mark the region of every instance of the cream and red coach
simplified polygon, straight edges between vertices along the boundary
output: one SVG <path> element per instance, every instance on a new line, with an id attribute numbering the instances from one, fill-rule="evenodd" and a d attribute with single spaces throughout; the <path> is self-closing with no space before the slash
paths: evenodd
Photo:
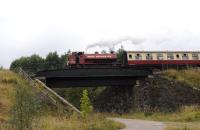
<path id="1" fill-rule="evenodd" d="M 200 52 L 198 51 L 128 51 L 127 54 L 127 59 L 128 65 L 143 66 L 151 66 L 168 65 L 178 65 L 182 66 L 187 65 L 196 66 L 200 66 Z"/>

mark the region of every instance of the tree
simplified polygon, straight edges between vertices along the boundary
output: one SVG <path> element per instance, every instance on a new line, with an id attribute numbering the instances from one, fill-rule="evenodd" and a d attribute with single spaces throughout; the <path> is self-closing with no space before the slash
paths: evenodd
<path id="1" fill-rule="evenodd" d="M 50 52 L 47 56 L 45 60 L 45 66 L 44 64 L 45 69 L 51 70 L 56 69 L 61 69 L 62 68 L 62 64 L 59 56 L 57 53 L 58 52 Z"/>
<path id="2" fill-rule="evenodd" d="M 38 55 L 34 54 L 32 56 L 28 57 L 22 57 L 13 61 L 11 64 L 10 68 L 11 70 L 15 70 L 19 68 L 21 68 L 27 72 L 30 73 L 36 73 L 37 71 L 44 70 L 62 69 L 63 69 L 67 63 L 67 60 L 68 54 L 64 54 L 60 56 L 56 53 L 58 52 L 50 52 L 46 57 L 45 59 L 44 59 Z"/>
<path id="3" fill-rule="evenodd" d="M 62 68 L 64 68 L 67 64 L 68 58 L 68 54 L 64 54 L 60 56 L 61 69 Z"/>
<path id="4" fill-rule="evenodd" d="M 22 57 L 13 61 L 11 64 L 10 68 L 11 70 L 15 70 L 21 67 L 24 70 L 29 73 L 34 73 L 38 71 L 43 69 L 44 59 L 38 55 L 35 54 L 29 57 Z"/>
<path id="5" fill-rule="evenodd" d="M 124 50 L 122 46 L 117 52 L 117 58 L 119 63 L 123 63 L 124 54 Z"/>
<path id="6" fill-rule="evenodd" d="M 44 59 L 38 55 L 35 54 L 31 56 L 30 57 L 28 61 L 28 64 L 29 68 L 28 69 L 32 72 L 34 73 L 38 71 L 43 70 L 44 66 Z"/>
<path id="7" fill-rule="evenodd" d="M 23 69 L 28 67 L 28 63 L 29 57 L 21 57 L 21 58 L 14 60 L 11 64 L 10 69 L 13 70 L 20 68 L 19 67 L 23 68 Z"/>
<path id="8" fill-rule="evenodd" d="M 85 115 L 92 112 L 92 108 L 93 109 L 91 105 L 90 100 L 88 96 L 88 91 L 87 90 L 83 90 L 83 92 L 81 100 L 80 99 L 81 105 L 81 111 L 83 114 L 84 115 Z"/>

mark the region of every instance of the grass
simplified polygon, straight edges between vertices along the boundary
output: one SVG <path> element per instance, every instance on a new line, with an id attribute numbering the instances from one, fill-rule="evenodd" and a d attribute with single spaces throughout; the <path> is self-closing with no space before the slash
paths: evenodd
<path id="1" fill-rule="evenodd" d="M 33 122 L 33 129 L 36 130 L 115 130 L 123 128 L 124 126 L 123 124 L 117 123 L 113 121 L 105 119 L 107 117 L 103 115 L 98 113 L 93 113 L 85 117 L 75 114 L 67 114 L 67 115 L 63 113 L 58 115 L 59 111 L 60 110 L 50 109 L 44 109 L 45 113 L 41 113 L 41 115 L 35 118 Z M 10 120 L 10 110 L 12 106 L 15 101 L 14 97 L 16 89 L 19 84 L 28 85 L 21 77 L 16 74 L 10 71 L 2 70 L 0 70 L 0 130 L 15 130 L 13 126 L 11 125 Z M 51 107 L 53 106 L 49 106 L 47 107 Z"/>
<path id="2" fill-rule="evenodd" d="M 169 122 L 165 124 L 167 124 L 167 128 L 166 126 L 165 130 L 200 130 L 200 123 L 198 122 L 193 122 L 179 123 L 175 123 Z"/>
<path id="3" fill-rule="evenodd" d="M 200 89 L 200 70 L 198 69 L 189 69 L 185 70 L 179 70 L 181 71 L 173 70 L 168 70 L 164 72 L 164 73 L 168 79 L 173 80 L 174 80 L 185 83 L 195 88 L 196 88 Z"/>
<path id="4" fill-rule="evenodd" d="M 51 116 L 44 117 L 40 119 L 40 126 L 36 129 L 43 130 L 63 130 L 61 129 L 68 130 L 116 130 L 124 127 L 124 125 L 108 120 L 104 119 L 106 118 L 100 114 L 91 114 L 91 115 L 85 118 L 77 116 L 78 115 L 73 115 L 69 118 L 62 117 L 60 118 L 55 117 Z"/>
<path id="5" fill-rule="evenodd" d="M 8 120 L 9 116 L 9 109 L 12 105 L 14 98 L 13 100 L 14 91 L 14 87 L 16 82 L 18 82 L 19 78 L 17 77 L 18 76 L 9 71 L 2 71 L 1 69 L 0 74 L 0 122 L 4 122 Z"/>
<path id="6" fill-rule="evenodd" d="M 33 129 L 36 130 L 116 130 L 121 129 L 125 127 L 123 124 L 109 120 L 108 120 L 103 116 L 100 114 L 98 114 L 94 113 L 96 114 L 91 114 L 89 117 L 85 118 L 74 115 L 70 117 L 66 118 L 65 116 L 61 117 L 58 118 L 58 117 L 50 115 L 49 116 L 45 116 L 35 119 L 33 126 L 34 126 Z M 14 129 L 11 124 L 6 123 L 2 123 L 4 124 L 0 124 L 0 130 L 14 130 Z"/>
<path id="7" fill-rule="evenodd" d="M 111 114 L 107 114 L 110 116 L 123 118 L 134 119 L 151 120 L 156 121 L 160 121 L 165 123 L 167 127 L 165 130 L 200 130 L 200 107 L 198 106 L 186 106 L 181 109 L 181 110 L 176 112 L 170 113 L 150 112 L 145 112 L 147 113 L 141 112 L 133 112 L 126 114 L 120 115 L 114 114 L 116 113 L 109 115 Z"/>
<path id="8" fill-rule="evenodd" d="M 198 106 L 186 106 L 184 107 L 179 111 L 171 113 L 166 113 L 154 112 L 150 113 L 152 112 L 143 113 L 145 112 L 134 112 L 122 115 L 121 116 L 121 117 L 126 118 L 140 119 L 149 120 L 159 121 L 168 122 L 197 122 L 199 121 L 200 123 L 200 107 Z"/>

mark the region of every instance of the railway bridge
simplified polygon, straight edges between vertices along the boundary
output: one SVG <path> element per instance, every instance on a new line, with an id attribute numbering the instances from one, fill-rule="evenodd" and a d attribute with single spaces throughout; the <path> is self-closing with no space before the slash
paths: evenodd
<path id="1" fill-rule="evenodd" d="M 41 71 L 36 74 L 37 79 L 43 79 L 48 87 L 55 88 L 79 87 L 91 87 L 110 86 L 131 86 L 135 85 L 136 81 L 136 80 L 146 78 L 147 76 L 152 74 L 152 70 L 148 69 L 130 68 L 67 68 L 69 69 L 55 70 Z"/>
<path id="2" fill-rule="evenodd" d="M 145 79 L 147 76 L 152 74 L 152 70 L 151 69 L 131 68 L 70 68 L 68 69 L 60 70 L 42 71 L 38 72 L 36 76 L 39 79 L 44 80 L 44 81 L 48 87 L 53 88 L 85 87 L 108 87 L 99 95 L 98 96 L 93 103 L 94 107 L 97 111 L 104 111 L 111 112 L 109 111 L 123 112 L 127 112 L 132 108 L 134 101 L 134 86 L 136 85 L 136 81 Z"/>

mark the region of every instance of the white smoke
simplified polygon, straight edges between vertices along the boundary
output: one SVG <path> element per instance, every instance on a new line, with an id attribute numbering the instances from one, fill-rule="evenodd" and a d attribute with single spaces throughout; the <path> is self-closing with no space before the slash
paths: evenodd
<path id="1" fill-rule="evenodd" d="M 144 39 L 129 37 L 123 37 L 123 38 L 115 40 L 101 41 L 91 44 L 86 47 L 86 51 L 91 48 L 95 47 L 104 48 L 108 48 L 110 50 L 114 50 L 116 45 L 123 44 L 128 44 L 126 43 L 131 44 L 129 43 L 133 44 L 137 45 L 135 44 L 139 44 L 145 41 L 144 40 Z"/>
<path id="2" fill-rule="evenodd" d="M 128 50 L 151 50 L 153 51 L 158 50 L 162 51 L 160 50 L 187 50 L 185 51 L 191 50 L 195 50 L 199 51 L 200 46 L 199 45 L 200 37 L 199 39 L 200 34 L 196 35 L 188 31 L 175 32 L 173 31 L 165 31 L 167 32 L 152 34 L 147 35 L 149 36 L 143 37 L 124 37 L 117 40 L 113 40 L 101 41 L 91 44 L 86 47 L 86 51 L 91 48 L 98 47 L 101 49 L 105 49 L 106 48 L 110 50 L 114 50 L 120 46 L 117 45 L 121 45 L 125 47 L 127 51 Z M 130 46 L 131 43 L 132 45 L 133 43 L 134 47 Z"/>

